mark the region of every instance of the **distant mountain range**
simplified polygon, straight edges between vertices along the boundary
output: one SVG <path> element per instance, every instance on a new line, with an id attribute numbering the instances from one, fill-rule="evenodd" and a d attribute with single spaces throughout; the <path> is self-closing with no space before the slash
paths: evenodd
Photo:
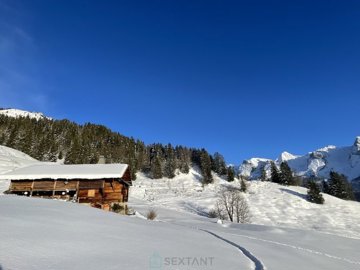
<path id="1" fill-rule="evenodd" d="M 251 179 L 255 179 L 259 178 L 263 169 L 265 170 L 268 176 L 270 176 L 270 165 L 272 161 L 279 166 L 281 162 L 287 162 L 296 175 L 307 177 L 314 177 L 327 178 L 331 170 L 346 175 L 349 181 L 360 178 L 360 135 L 351 146 L 342 147 L 338 147 L 331 145 L 308 153 L 304 155 L 294 155 L 287 152 L 283 152 L 278 159 L 274 160 L 261 158 L 252 158 L 243 162 L 239 167 L 239 174 L 250 178 Z"/>

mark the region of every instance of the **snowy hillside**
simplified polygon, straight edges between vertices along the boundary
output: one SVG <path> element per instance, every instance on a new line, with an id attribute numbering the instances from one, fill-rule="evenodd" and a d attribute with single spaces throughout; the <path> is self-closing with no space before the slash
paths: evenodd
<path id="1" fill-rule="evenodd" d="M 289 186 L 282 186 L 271 182 L 251 181 L 247 183 L 249 190 L 245 195 L 250 208 L 251 216 L 251 223 L 264 225 L 306 229 L 313 230 L 340 235 L 346 235 L 360 239 L 360 203 L 351 201 L 342 200 L 323 193 L 325 200 L 325 205 L 319 205 L 311 203 L 306 200 L 307 189 L 301 187 Z M 213 209 L 216 201 L 217 192 L 221 187 L 230 185 L 239 186 L 237 180 L 231 184 L 220 178 L 215 176 L 215 182 L 202 188 L 199 180 L 200 176 L 193 168 L 188 175 L 180 174 L 173 179 L 166 179 L 166 178 L 154 180 L 147 178 L 142 174 L 138 174 L 138 177 L 130 191 L 130 198 L 147 201 L 155 206 L 160 205 L 166 208 L 182 212 L 187 212 L 203 216 L 206 216 L 209 210 Z"/>
<path id="2" fill-rule="evenodd" d="M 335 233 L 339 235 L 349 235 L 360 238 L 360 203 L 341 200 L 325 194 L 325 205 L 318 205 L 307 202 L 305 198 L 306 189 L 301 187 L 286 187 L 267 182 L 250 181 L 249 186 L 249 191 L 245 196 L 249 204 L 252 216 L 251 223 L 257 224 L 295 228 L 300 228 Z M 137 173 L 137 178 L 130 190 L 130 203 L 134 200 L 142 200 L 156 206 L 161 205 L 172 210 L 204 216 L 214 207 L 218 190 L 223 186 L 239 186 L 238 180 L 229 183 L 214 174 L 214 183 L 203 187 L 201 183 L 201 174 L 193 167 L 188 174 L 178 174 L 172 179 L 165 178 L 154 180 L 147 177 L 141 173 Z M 19 151 L 0 145 L 0 173 L 33 164 L 40 162 Z M 8 189 L 9 181 L 0 180 L 0 193 Z M 264 161 L 259 159 L 259 163 Z"/>
<path id="3" fill-rule="evenodd" d="M 133 205 L 141 213 L 132 217 L 111 213 L 81 205 L 60 201 L 3 195 L 0 199 L 0 260 L 1 268 L 19 270 L 51 269 L 55 270 L 66 269 L 142 269 L 161 269 L 165 270 L 176 269 L 227 269 L 231 270 L 240 269 L 251 270 L 274 269 L 280 270 L 284 269 L 324 269 L 328 270 L 349 269 L 360 269 L 360 263 L 358 252 L 360 245 L 360 240 L 310 231 L 255 225 L 219 224 L 214 220 L 172 210 L 158 206 L 158 221 L 149 221 L 141 218 L 141 214 L 148 210 L 149 204 L 144 201 L 134 200 Z"/>
<path id="4" fill-rule="evenodd" d="M 328 146 L 309 153 L 302 156 L 293 155 L 287 152 L 283 152 L 275 162 L 278 166 L 281 162 L 286 161 L 294 172 L 298 175 L 307 176 L 328 177 L 331 170 L 341 173 L 347 176 L 350 181 L 360 176 L 360 137 L 357 137 L 353 145 L 352 146 L 344 147 Z M 252 179 L 256 179 L 260 177 L 262 168 L 264 168 L 269 176 L 270 172 L 270 159 L 264 159 L 254 158 L 244 161 L 239 168 L 239 173 Z"/>
<path id="5" fill-rule="evenodd" d="M 34 164 L 39 163 L 37 160 L 17 150 L 8 147 L 2 146 L 0 144 L 0 174 L 8 172 L 13 170 L 17 168 L 23 167 Z M 9 185 L 9 182 L 4 180 L 0 180 L 0 193 L 1 193 L 7 189 Z"/>
<path id="6" fill-rule="evenodd" d="M 37 120 L 46 118 L 48 119 L 52 119 L 43 115 L 45 114 L 43 114 L 39 112 L 30 112 L 22 110 L 16 109 L 0 109 L 0 115 L 5 115 L 7 116 L 16 118 L 21 117 L 26 117 L 33 118 Z"/>
<path id="7" fill-rule="evenodd" d="M 172 179 L 165 178 L 153 180 L 140 173 L 130 190 L 129 205 L 137 214 L 133 216 L 124 216 L 68 202 L 0 194 L 0 269 L 120 269 L 259 269 L 290 269 L 320 269 L 360 269 L 358 254 L 360 246 L 360 203 L 341 200 L 324 194 L 326 204 L 322 205 L 311 204 L 305 200 L 306 189 L 299 187 L 286 187 L 272 183 L 255 181 L 249 182 L 248 192 L 244 195 L 249 205 L 252 224 L 244 225 L 225 223 L 218 223 L 216 219 L 207 218 L 207 214 L 214 206 L 218 190 L 226 185 L 239 186 L 237 180 L 230 183 L 214 175 L 214 183 L 203 187 L 200 181 L 202 177 L 196 169 L 191 168 L 189 174 L 178 174 Z M 20 152 L 6 147 L 0 147 L 0 166 L 2 172 L 40 162 Z M 155 209 L 158 215 L 156 221 L 148 221 L 144 217 L 149 209 Z M 193 265 L 199 260 L 206 261 L 207 265 Z M 190 258 L 192 265 L 182 263 Z"/>

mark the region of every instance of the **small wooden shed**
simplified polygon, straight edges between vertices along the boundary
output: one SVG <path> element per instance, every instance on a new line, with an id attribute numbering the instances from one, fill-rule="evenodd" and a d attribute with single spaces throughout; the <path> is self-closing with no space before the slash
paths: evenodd
<path id="1" fill-rule="evenodd" d="M 49 164 L 43 164 L 39 165 L 34 165 L 22 168 L 0 175 L 0 179 L 10 180 L 9 193 L 18 195 L 68 200 L 86 204 L 107 210 L 115 203 L 123 204 L 125 208 L 128 200 L 129 187 L 132 185 L 130 172 L 128 164 L 91 164 L 71 165 Z"/>

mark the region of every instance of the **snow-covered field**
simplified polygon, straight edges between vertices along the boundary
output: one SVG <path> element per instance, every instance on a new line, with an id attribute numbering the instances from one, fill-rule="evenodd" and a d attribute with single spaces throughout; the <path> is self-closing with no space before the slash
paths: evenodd
<path id="1" fill-rule="evenodd" d="M 215 220 L 184 212 L 175 211 L 164 207 L 157 207 L 158 216 L 157 221 L 150 221 L 134 216 L 124 216 L 72 203 L 51 200 L 3 195 L 0 199 L 0 262 L 2 269 L 114 269 L 233 269 L 335 269 L 360 269 L 360 260 L 358 254 L 360 240 L 310 231 L 269 226 L 229 224 L 218 224 Z M 150 205 L 145 201 L 134 199 L 132 204 L 140 213 L 145 214 Z"/>
<path id="2" fill-rule="evenodd" d="M 5 173 L 13 170 L 19 168 L 35 164 L 40 164 L 40 162 L 33 158 L 27 155 L 20 151 L 18 151 L 14 149 L 0 145 L 0 173 Z M 8 189 L 9 183 L 8 181 L 0 180 L 0 193 Z"/>
<path id="3" fill-rule="evenodd" d="M 68 202 L 6 195 L 0 195 L 0 269 L 153 269 L 334 269 L 360 269 L 360 260 L 358 253 L 360 246 L 360 203 L 345 201 L 326 195 L 324 205 L 311 204 L 305 200 L 306 189 L 299 187 L 287 187 L 267 182 L 252 181 L 248 183 L 248 192 L 244 195 L 250 207 L 252 224 L 243 225 L 239 224 L 221 223 L 206 217 L 209 210 L 213 208 L 218 190 L 223 186 L 240 184 L 236 181 L 231 184 L 216 176 L 213 184 L 203 187 L 200 182 L 201 176 L 195 169 L 191 169 L 189 175 L 179 174 L 173 179 L 152 180 L 139 173 L 130 190 L 129 206 L 137 212 L 135 216 L 124 216 Z M 6 147 L 0 147 L 0 172 L 5 172 L 10 170 L 39 162 L 20 152 Z M 143 218 L 151 207 L 156 210 L 158 216 L 156 221 L 149 221 Z M 0 190 L 6 190 L 9 183 L 5 181 L 0 181 Z"/>
<path id="4" fill-rule="evenodd" d="M 255 224 L 305 229 L 314 230 L 322 232 L 357 238 L 360 239 L 360 202 L 346 201 L 324 194 L 325 201 L 325 205 L 319 205 L 311 203 L 306 200 L 307 189 L 301 187 L 287 186 L 283 186 L 269 182 L 251 181 L 248 184 L 248 191 L 245 196 L 250 207 L 251 216 L 251 223 Z M 153 180 L 149 179 L 142 174 L 138 174 L 138 179 L 134 182 L 134 186 L 130 190 L 130 198 L 135 198 L 147 201 L 155 206 L 159 205 L 174 210 L 184 212 L 189 212 L 205 216 L 214 206 L 216 200 L 217 192 L 221 186 L 230 185 L 240 185 L 237 181 L 231 184 L 215 176 L 215 180 L 214 184 L 208 185 L 203 189 L 198 179 L 200 176 L 193 168 L 188 175 L 181 174 L 172 179 L 164 179 Z"/>

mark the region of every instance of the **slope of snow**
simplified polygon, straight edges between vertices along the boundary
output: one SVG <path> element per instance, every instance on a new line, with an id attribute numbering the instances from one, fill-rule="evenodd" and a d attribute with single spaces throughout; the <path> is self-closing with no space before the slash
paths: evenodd
<path id="1" fill-rule="evenodd" d="M 37 164 L 41 164 L 40 162 L 33 158 L 17 150 L 8 147 L 2 146 L 0 144 L 0 174 L 6 173 L 14 170 L 15 169 L 31 165 Z M 9 181 L 5 180 L 0 180 L 0 193 L 8 189 L 9 183 Z"/>
<path id="2" fill-rule="evenodd" d="M 251 181 L 248 184 L 248 191 L 245 196 L 250 207 L 250 211 L 252 216 L 251 223 L 256 224 L 294 228 L 298 228 L 321 231 L 321 232 L 360 238 L 360 202 L 346 201 L 324 194 L 325 201 L 325 205 L 319 205 L 308 202 L 306 199 L 307 189 L 300 187 L 287 187 L 269 182 Z M 138 174 L 137 180 L 133 182 L 133 186 L 130 190 L 130 198 L 142 200 L 174 210 L 182 212 L 187 212 L 203 216 L 206 216 L 209 211 L 214 208 L 216 200 L 217 193 L 222 186 L 232 185 L 233 186 L 240 186 L 237 180 L 232 183 L 229 183 L 222 179 L 215 176 L 214 184 L 207 185 L 203 189 L 199 181 L 200 175 L 192 169 L 188 175 L 180 174 L 173 179 L 168 179 L 164 178 L 155 180 L 149 179 L 142 174 Z"/>
<path id="3" fill-rule="evenodd" d="M 360 203 L 353 201 L 345 201 L 329 195 L 323 194 L 325 201 L 324 205 L 320 205 L 308 202 L 306 199 L 307 189 L 302 187 L 290 186 L 281 186 L 275 183 L 267 182 L 252 181 L 249 185 L 249 192 L 245 195 L 248 200 L 252 214 L 252 223 L 258 224 L 296 228 L 303 228 L 352 237 L 360 238 Z"/>
<path id="4" fill-rule="evenodd" d="M 173 179 L 164 178 L 153 180 L 140 173 L 130 189 L 129 204 L 137 213 L 132 217 L 126 217 L 81 205 L 61 201 L 6 195 L 0 196 L 0 269 L 128 269 L 295 269 L 360 269 L 358 253 L 360 246 L 360 203 L 345 201 L 326 195 L 324 205 L 311 204 L 305 200 L 306 189 L 299 187 L 284 187 L 273 183 L 253 181 L 249 182 L 248 192 L 244 195 L 250 207 L 252 224 L 245 225 L 222 223 L 206 217 L 209 210 L 213 209 L 219 189 L 225 186 L 239 186 L 238 180 L 230 183 L 214 174 L 214 183 L 203 187 L 201 183 L 201 174 L 193 167 L 188 174 L 179 174 Z M 40 162 L 14 149 L 0 146 L 0 171 L 5 172 L 21 167 L 39 163 Z M 213 261 L 211 265 L 191 266 L 182 264 L 186 258 L 198 260 L 205 259 Z M 151 207 L 158 213 L 157 221 L 148 221 L 143 218 Z M 176 264 L 169 265 L 169 259 Z M 259 159 L 252 162 L 265 162 Z"/>
<path id="5" fill-rule="evenodd" d="M 149 221 L 136 217 L 123 216 L 76 204 L 50 200 L 5 195 L 0 197 L 0 264 L 2 269 L 29 269 L 51 269 L 55 270 L 70 269 L 142 269 L 162 270 L 179 269 L 227 269 L 231 270 L 240 269 L 251 270 L 274 269 L 280 270 L 321 269 L 331 270 L 360 268 L 358 253 L 360 246 L 360 240 L 309 231 L 257 225 L 219 224 L 214 220 L 172 210 L 157 205 L 158 221 Z M 146 201 L 134 200 L 133 206 L 143 214 L 150 205 Z M 200 260 L 207 261 L 207 265 L 196 265 Z"/>
<path id="6" fill-rule="evenodd" d="M 357 137 L 354 144 L 352 146 L 344 147 L 328 146 L 314 151 L 302 156 L 293 155 L 287 152 L 283 152 L 278 159 L 273 162 L 279 166 L 281 162 L 286 161 L 290 167 L 297 175 L 304 176 L 313 176 L 327 178 L 332 170 L 346 175 L 350 181 L 360 176 L 360 137 Z M 259 163 L 253 162 L 254 158 L 243 162 L 243 163 L 239 168 L 239 173 L 252 179 L 259 179 L 259 171 L 264 168 L 267 172 L 270 176 L 270 168 L 269 164 L 271 160 L 265 160 L 264 163 Z"/>
<path id="7" fill-rule="evenodd" d="M 16 109 L 2 109 L 1 111 L 0 109 L 0 114 L 5 115 L 11 117 L 17 118 L 22 117 L 27 117 L 37 119 L 35 120 L 44 119 L 46 118 L 50 120 L 52 119 L 48 117 L 45 117 L 43 113 L 37 112 L 30 112 L 22 110 Z"/>
<path id="8" fill-rule="evenodd" d="M 159 268 L 150 268 L 150 260 L 168 257 L 216 258 L 213 265 L 210 269 L 251 269 L 251 262 L 231 246 L 205 233 L 184 227 L 176 226 L 161 222 L 153 222 L 133 217 L 127 217 L 77 204 L 48 200 L 5 195 L 0 197 L 0 237 L 1 241 L 0 250 L 0 262 L 3 269 L 37 269 L 125 269 L 139 270 L 148 269 L 161 269 Z"/>

